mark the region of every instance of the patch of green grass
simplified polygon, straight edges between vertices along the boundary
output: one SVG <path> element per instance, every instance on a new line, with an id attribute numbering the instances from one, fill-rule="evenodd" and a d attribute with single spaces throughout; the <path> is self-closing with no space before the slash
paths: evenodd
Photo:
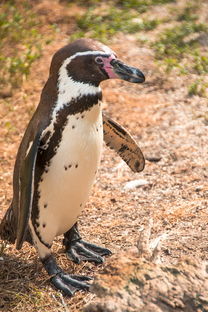
<path id="1" fill-rule="evenodd" d="M 184 21 L 189 22 L 197 20 L 198 17 L 196 13 L 198 6 L 196 3 L 189 3 L 178 16 L 177 19 L 177 21 Z"/>
<path id="2" fill-rule="evenodd" d="M 114 0 L 116 1 L 109 0 L 104 1 L 94 0 L 77 0 L 73 2 L 75 2 L 81 5 L 85 6 L 89 8 L 91 6 L 95 6 L 98 4 L 103 3 L 107 4 L 112 7 L 116 7 L 122 9 L 135 9 L 137 12 L 142 13 L 147 11 L 150 6 L 160 5 L 163 4 L 170 3 L 174 3 L 177 1 L 173 0 Z"/>
<path id="3" fill-rule="evenodd" d="M 193 68 L 196 72 L 196 73 L 200 75 L 203 74 L 207 74 L 208 72 L 208 54 L 206 55 L 202 54 L 198 51 L 195 51 L 194 58 Z"/>
<path id="4" fill-rule="evenodd" d="M 6 85 L 10 84 L 15 87 L 20 86 L 23 80 L 29 73 L 32 64 L 41 54 L 41 48 L 40 41 L 41 37 L 37 29 L 39 25 L 38 17 L 33 14 L 27 2 L 22 2 L 20 7 L 15 6 L 15 1 L 4 2 L 1 8 L 0 19 L 0 63 L 1 69 L 0 84 Z"/>
<path id="5" fill-rule="evenodd" d="M 201 45 L 200 36 L 208 36 L 208 27 L 205 23 L 200 23 L 198 14 L 199 3 L 191 1 L 182 9 L 174 8 L 174 12 L 172 12 L 173 20 L 177 21 L 177 25 L 171 27 L 162 31 L 152 45 L 154 49 L 156 59 L 160 66 L 168 73 L 175 69 L 180 74 L 186 75 L 189 74 L 197 74 L 202 76 L 208 74 L 208 63 L 207 48 Z M 207 85 L 202 77 L 198 79 L 188 87 L 188 94 L 191 95 L 207 96 Z"/>
<path id="6" fill-rule="evenodd" d="M 146 11 L 147 11 L 148 7 L 156 5 L 158 5 L 170 3 L 174 3 L 176 1 L 174 0 L 117 0 L 117 4 L 119 4 L 123 6 L 124 7 L 128 8 L 132 8 L 137 9 L 138 12 L 142 13 Z"/>
<path id="7" fill-rule="evenodd" d="M 180 22 L 179 24 L 170 28 L 166 29 L 160 34 L 158 39 L 153 43 L 153 47 L 155 51 L 156 58 L 163 61 L 168 71 L 176 67 L 180 68 L 182 73 L 187 73 L 183 69 L 180 65 L 183 59 L 187 57 L 193 61 L 191 65 L 193 70 L 197 71 L 197 73 L 203 73 L 207 71 L 207 57 L 200 54 L 200 47 L 199 36 L 203 33 L 208 33 L 208 25 L 198 22 L 198 16 L 196 13 L 199 5 L 192 1 L 190 1 L 183 9 L 179 11 L 174 9 L 173 15 L 176 14 L 176 21 Z M 193 67 L 193 63 L 195 64 Z"/>
<path id="8" fill-rule="evenodd" d="M 198 47 L 198 42 L 196 38 L 191 39 L 191 35 L 207 31 L 207 26 L 204 24 L 198 24 L 194 22 L 184 22 L 179 25 L 166 30 L 161 34 L 159 39 L 153 45 L 155 49 L 156 53 L 156 57 L 159 59 L 166 57 L 174 57 L 180 59 L 183 54 L 188 52 Z"/>
<path id="9" fill-rule="evenodd" d="M 107 41 L 114 35 L 118 32 L 129 33 L 135 33 L 143 30 L 148 31 L 154 29 L 162 21 L 158 20 L 149 20 L 138 18 L 138 14 L 134 11 L 129 11 L 111 7 L 109 7 L 103 14 L 99 15 L 95 12 L 93 8 L 87 10 L 87 12 L 81 16 L 77 17 L 76 21 L 79 28 L 78 35 L 88 34 L 90 37 L 97 38 L 103 41 Z M 74 35 L 72 39 L 75 39 Z"/>
<path id="10" fill-rule="evenodd" d="M 205 34 L 208 30 L 207 25 L 193 21 L 186 21 L 179 24 L 178 26 L 167 29 L 162 33 L 157 41 L 153 43 L 156 59 L 160 61 L 161 65 L 164 67 L 166 72 L 171 72 L 171 70 L 177 68 L 179 73 L 182 74 L 194 73 L 199 75 L 204 74 L 208 72 L 208 58 L 205 53 L 200 50 L 200 44 L 198 39 L 200 34 L 204 32 Z"/>
<path id="11" fill-rule="evenodd" d="M 188 95 L 191 96 L 197 95 L 201 97 L 207 97 L 208 95 L 208 83 L 205 82 L 200 79 L 197 79 L 196 81 L 191 84 L 188 88 Z"/>

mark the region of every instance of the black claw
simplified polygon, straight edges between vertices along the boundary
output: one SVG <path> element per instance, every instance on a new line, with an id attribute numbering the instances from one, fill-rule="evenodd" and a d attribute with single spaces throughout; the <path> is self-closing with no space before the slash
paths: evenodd
<path id="1" fill-rule="evenodd" d="M 66 253 L 69 258 L 74 262 L 79 264 L 81 261 L 85 261 L 94 262 L 98 264 L 100 264 L 104 262 L 103 256 L 110 255 L 112 254 L 110 250 L 89 243 L 82 240 L 78 240 L 78 241 L 71 242 L 70 246 L 66 249 Z"/>
<path id="2" fill-rule="evenodd" d="M 82 240 L 80 235 L 78 229 L 77 223 L 75 223 L 73 227 L 68 231 L 64 234 L 64 238 L 63 243 L 65 245 L 66 249 L 67 256 L 74 262 L 79 264 L 82 261 L 87 261 L 94 262 L 98 264 L 103 263 L 104 261 L 103 256 L 112 255 L 111 251 L 105 248 L 97 246 L 97 245 L 86 242 Z"/>
<path id="3" fill-rule="evenodd" d="M 66 252 L 67 257 L 75 263 L 80 264 L 81 261 L 80 258 L 76 252 L 73 248 L 69 248 Z"/>
<path id="4" fill-rule="evenodd" d="M 92 278 L 85 276 L 70 275 L 63 272 L 57 265 L 55 260 L 52 255 L 51 255 L 42 260 L 42 262 L 48 274 L 52 276 L 50 280 L 51 280 L 51 282 L 57 289 L 62 291 L 65 295 L 69 296 L 73 296 L 74 293 L 79 290 L 89 290 L 91 284 L 87 283 Z"/>
<path id="5" fill-rule="evenodd" d="M 89 243 L 85 241 L 81 240 L 80 242 L 84 244 L 85 248 L 87 248 L 93 251 L 101 256 L 112 255 L 112 253 L 109 249 L 101 247 L 91 243 Z"/>
<path id="6" fill-rule="evenodd" d="M 79 281 L 91 281 L 94 279 L 92 277 L 79 275 L 70 275 L 70 277 Z"/>
<path id="7" fill-rule="evenodd" d="M 65 273 L 60 273 L 60 275 L 59 275 L 66 284 L 71 286 L 72 284 L 72 286 L 81 290 L 89 290 L 90 285 L 80 280 L 78 280 L 75 278 L 73 278 L 69 275 Z"/>
<path id="8" fill-rule="evenodd" d="M 62 291 L 65 295 L 72 296 L 73 296 L 74 293 L 79 290 L 83 290 L 88 291 L 90 287 L 90 284 L 83 282 L 85 281 L 89 281 L 91 278 L 84 276 L 69 275 L 65 273 L 61 272 L 51 278 L 51 282 L 57 289 Z"/>
<path id="9" fill-rule="evenodd" d="M 77 289 L 71 286 L 70 288 L 69 286 L 64 284 L 59 276 L 55 276 L 50 279 L 50 280 L 53 285 L 59 290 L 60 290 L 66 295 L 72 297 L 76 290 Z"/>

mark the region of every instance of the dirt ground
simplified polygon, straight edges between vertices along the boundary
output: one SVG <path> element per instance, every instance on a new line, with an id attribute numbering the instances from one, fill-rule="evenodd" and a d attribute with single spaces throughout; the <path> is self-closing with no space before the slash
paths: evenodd
<path id="1" fill-rule="evenodd" d="M 162 73 L 154 62 L 154 55 L 152 51 L 141 46 L 133 36 L 120 34 L 113 39 L 110 45 L 122 60 L 140 68 L 146 76 L 146 83 L 139 85 L 118 81 L 107 81 L 102 84 L 104 99 L 104 110 L 115 120 L 127 128 L 137 141 L 147 160 L 155 157 L 157 161 L 147 161 L 143 173 L 134 174 L 118 156 L 104 145 L 101 166 L 88 203 L 79 219 L 80 230 L 84 238 L 90 241 L 107 247 L 115 253 L 134 245 L 146 217 L 153 217 L 153 237 L 166 233 L 167 237 L 163 245 L 162 261 L 175 264 L 183 255 L 208 260 L 207 228 L 208 218 L 207 210 L 208 202 L 208 112 L 207 99 L 198 96 L 188 97 L 187 90 L 188 77 Z M 21 251 L 16 251 L 14 246 L 8 244 L 1 253 L 0 262 L 0 311 L 8 311 L 32 311 L 78 311 L 93 298 L 93 294 L 79 293 L 73 298 L 64 298 L 50 286 L 47 276 L 39 262 L 34 248 L 25 244 Z M 8 207 L 12 196 L 12 173 L 17 149 L 25 128 L 38 102 L 41 90 L 46 80 L 51 57 L 56 50 L 67 43 L 69 31 L 73 31 L 73 26 L 62 23 L 60 32 L 50 45 L 45 46 L 42 57 L 34 63 L 31 73 L 21 89 L 17 89 L 12 98 L 12 105 L 5 102 L 0 106 L 1 122 L 0 151 L 0 220 Z M 105 264 L 97 266 L 87 263 L 76 265 L 67 260 L 63 252 L 61 236 L 54 243 L 54 249 L 59 263 L 66 271 L 81 274 L 96 275 L 96 272 L 101 272 Z M 46 1 L 39 8 L 45 19 L 59 19 L 63 12 L 63 6 L 57 4 L 56 14 L 52 16 Z M 147 183 L 137 188 L 125 189 L 126 182 L 142 178 Z M 8 122 L 10 127 L 2 127 Z"/>

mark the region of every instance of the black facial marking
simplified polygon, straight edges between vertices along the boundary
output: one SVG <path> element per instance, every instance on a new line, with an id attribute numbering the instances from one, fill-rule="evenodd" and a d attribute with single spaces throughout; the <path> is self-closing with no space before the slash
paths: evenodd
<path id="1" fill-rule="evenodd" d="M 47 203 L 45 203 L 44 206 L 44 208 L 47 208 Z"/>
<path id="2" fill-rule="evenodd" d="M 67 166 L 64 166 L 64 169 L 67 170 Z"/>
<path id="3" fill-rule="evenodd" d="M 83 120 L 84 116 L 84 115 L 82 115 L 81 117 Z"/>
<path id="4" fill-rule="evenodd" d="M 42 226 L 43 226 L 44 229 L 46 226 L 46 224 L 44 222 Z"/>
<path id="5" fill-rule="evenodd" d="M 97 56 L 91 55 L 85 55 L 87 56 L 83 56 L 72 59 L 71 61 L 66 67 L 69 78 L 70 77 L 75 81 L 83 83 L 87 83 L 94 86 L 99 86 L 100 82 L 109 78 L 108 74 L 106 72 L 103 68 L 103 64 L 96 64 L 95 61 L 95 57 Z M 106 54 L 106 57 L 109 57 L 109 54 Z M 103 59 L 104 55 L 102 55 Z"/>
<path id="6" fill-rule="evenodd" d="M 72 129 L 76 128 L 74 127 L 76 126 L 72 125 Z"/>
<path id="7" fill-rule="evenodd" d="M 77 165 L 76 163 L 75 168 L 78 168 L 78 164 Z"/>

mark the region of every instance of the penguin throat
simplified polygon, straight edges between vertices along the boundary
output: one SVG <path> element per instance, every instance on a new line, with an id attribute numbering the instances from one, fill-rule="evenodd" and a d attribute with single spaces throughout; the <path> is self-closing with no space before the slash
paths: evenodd
<path id="1" fill-rule="evenodd" d="M 95 104 L 96 99 L 97 97 L 97 101 L 101 99 L 101 90 L 99 86 L 97 87 L 87 83 L 84 83 L 73 80 L 73 78 L 68 76 L 66 72 L 66 71 L 67 70 L 63 71 L 60 70 L 58 82 L 58 95 L 56 103 L 53 112 L 53 116 L 57 114 L 58 111 L 62 109 L 65 105 L 69 106 L 73 105 L 74 109 L 73 110 L 75 114 L 82 111 L 79 110 L 85 110 L 89 107 L 86 106 L 92 107 L 91 106 Z M 75 103 L 77 103 L 77 108 L 76 110 Z M 81 106 L 83 101 L 83 109 Z M 85 104 L 88 102 L 88 105 Z"/>
<path id="2" fill-rule="evenodd" d="M 57 100 L 54 106 L 51 116 L 50 122 L 49 124 L 42 133 L 41 140 L 45 141 L 41 148 L 43 149 L 47 149 L 49 142 L 55 131 L 55 126 L 57 123 L 60 129 L 66 121 L 69 115 L 74 115 L 88 111 L 95 105 L 97 105 L 102 99 L 102 93 L 100 87 L 96 87 L 85 83 L 76 82 L 70 77 L 68 77 L 66 82 L 64 79 L 59 79 Z"/>

